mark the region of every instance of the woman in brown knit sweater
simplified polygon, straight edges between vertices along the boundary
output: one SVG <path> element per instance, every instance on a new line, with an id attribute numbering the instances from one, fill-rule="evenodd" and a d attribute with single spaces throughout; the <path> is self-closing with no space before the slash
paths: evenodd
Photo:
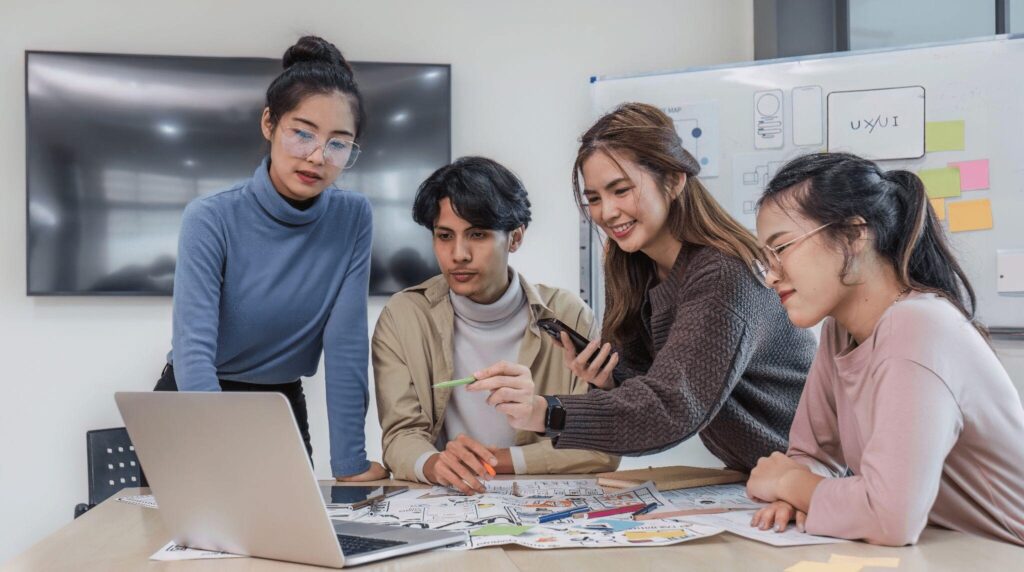
<path id="1" fill-rule="evenodd" d="M 608 236 L 605 264 L 606 302 L 601 348 L 596 340 L 577 356 L 564 336 L 565 365 L 594 387 L 586 395 L 535 396 L 533 381 L 524 367 L 503 362 L 476 373 L 477 382 L 466 387 L 471 391 L 490 390 L 489 402 L 507 415 L 512 427 L 547 432 L 559 448 L 589 449 L 623 455 L 652 453 L 669 448 L 697 434 L 710 451 L 732 469 L 751 470 L 758 458 L 787 448 L 789 430 L 816 346 L 811 333 L 791 325 L 777 295 L 758 281 L 752 268 L 762 255 L 753 235 L 728 215 L 696 178 L 701 166 L 683 147 L 671 119 L 656 107 L 631 102 L 607 114 L 583 135 L 573 174 L 574 190 L 583 210 Z"/>

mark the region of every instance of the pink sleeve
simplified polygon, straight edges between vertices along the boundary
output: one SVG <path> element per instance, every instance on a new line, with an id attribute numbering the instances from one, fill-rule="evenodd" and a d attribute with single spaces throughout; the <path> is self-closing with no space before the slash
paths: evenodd
<path id="1" fill-rule="evenodd" d="M 806 525 L 808 533 L 851 539 L 862 539 L 872 543 L 896 546 L 915 543 L 926 524 L 938 492 L 944 462 L 962 430 L 963 420 L 958 404 L 941 379 L 930 370 L 910 360 L 890 359 L 881 363 L 868 381 L 872 386 L 863 388 L 862 399 L 869 400 L 873 425 L 864 447 L 859 473 L 851 477 L 825 479 L 817 486 L 811 500 Z"/>
<path id="2" fill-rule="evenodd" d="M 845 475 L 847 468 L 840 446 L 832 377 L 829 373 L 829 368 L 833 367 L 825 337 L 831 330 L 827 327 L 822 330 L 822 339 L 811 367 L 791 426 L 787 456 L 808 467 L 814 473 L 824 477 L 836 477 Z"/>

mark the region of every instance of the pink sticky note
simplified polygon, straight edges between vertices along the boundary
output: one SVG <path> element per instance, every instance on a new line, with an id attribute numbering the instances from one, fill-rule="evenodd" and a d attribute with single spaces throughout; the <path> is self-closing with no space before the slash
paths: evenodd
<path id="1" fill-rule="evenodd" d="M 978 160 L 955 162 L 948 163 L 948 167 L 955 167 L 959 168 L 960 174 L 961 190 L 964 191 L 989 189 L 989 159 L 980 159 Z"/>

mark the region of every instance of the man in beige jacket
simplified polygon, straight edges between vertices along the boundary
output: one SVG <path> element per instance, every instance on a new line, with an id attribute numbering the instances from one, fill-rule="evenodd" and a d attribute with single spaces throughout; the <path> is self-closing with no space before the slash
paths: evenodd
<path id="1" fill-rule="evenodd" d="M 467 493 L 484 491 L 481 481 L 489 478 L 491 467 L 498 473 L 553 474 L 585 473 L 614 470 L 618 465 L 618 457 L 584 450 L 554 450 L 549 440 L 532 432 L 512 430 L 505 417 L 486 402 L 487 394 L 466 391 L 465 387 L 434 388 L 433 384 L 473 374 L 502 360 L 527 366 L 541 394 L 582 393 L 589 388 L 564 365 L 561 350 L 535 323 L 542 318 L 556 318 L 591 339 L 598 335 L 592 312 L 578 296 L 566 290 L 531 284 L 508 266 L 508 255 L 520 248 L 530 217 L 530 203 L 519 179 L 500 164 L 481 157 L 466 157 L 436 171 L 420 187 L 413 207 L 414 220 L 432 231 L 434 252 L 443 274 L 393 296 L 381 314 L 371 343 L 378 412 L 383 432 L 383 459 L 396 478 L 447 485 Z"/>

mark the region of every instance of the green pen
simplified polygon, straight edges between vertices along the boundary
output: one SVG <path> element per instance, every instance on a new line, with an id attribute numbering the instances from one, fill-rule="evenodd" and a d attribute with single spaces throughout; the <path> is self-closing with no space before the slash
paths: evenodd
<path id="1" fill-rule="evenodd" d="M 438 383 L 431 386 L 434 388 L 449 388 L 456 387 L 469 384 L 477 381 L 475 377 L 470 376 L 465 378 Z"/>

